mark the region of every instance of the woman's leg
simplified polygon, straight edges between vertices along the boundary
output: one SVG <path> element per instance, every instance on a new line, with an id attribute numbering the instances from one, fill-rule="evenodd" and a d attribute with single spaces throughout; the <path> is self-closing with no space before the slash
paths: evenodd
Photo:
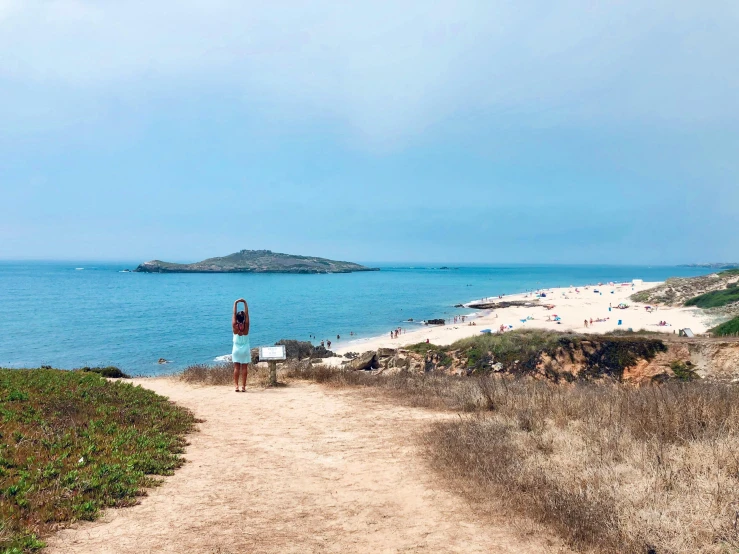
<path id="1" fill-rule="evenodd" d="M 248 370 L 249 364 L 247 363 L 242 363 L 244 364 L 239 364 L 241 365 L 242 377 L 242 391 L 245 391 L 246 384 L 248 376 Z"/>
<path id="2" fill-rule="evenodd" d="M 234 363 L 234 381 L 236 390 L 238 391 L 239 383 L 239 375 L 241 367 L 241 363 Z"/>

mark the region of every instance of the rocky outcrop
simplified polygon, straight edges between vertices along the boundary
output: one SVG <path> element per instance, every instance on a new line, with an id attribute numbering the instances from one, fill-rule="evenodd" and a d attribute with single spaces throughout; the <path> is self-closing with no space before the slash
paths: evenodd
<path id="1" fill-rule="evenodd" d="M 335 354 L 331 351 L 322 346 L 315 346 L 311 343 L 306 341 L 300 341 L 289 339 L 283 339 L 275 343 L 276 346 L 283 345 L 285 346 L 286 354 L 287 359 L 294 359 L 298 360 L 314 358 L 326 358 L 335 356 Z"/>
<path id="2" fill-rule="evenodd" d="M 512 307 L 530 307 L 538 305 L 534 302 L 528 301 L 503 301 L 497 302 L 480 301 L 467 304 L 465 307 L 475 309 L 484 309 L 488 310 L 493 309 L 500 309 Z"/>
<path id="3" fill-rule="evenodd" d="M 373 351 L 369 351 L 359 355 L 348 363 L 348 369 L 353 370 L 367 370 L 378 369 L 380 365 L 377 357 L 377 353 Z"/>
<path id="4" fill-rule="evenodd" d="M 739 382 L 739 339 L 707 339 L 655 338 L 651 336 L 611 336 L 556 334 L 552 333 L 538 347 L 530 348 L 524 342 L 509 350 L 483 350 L 484 342 L 462 349 L 424 345 L 403 349 L 383 348 L 361 354 L 343 366 L 350 370 L 371 370 L 384 374 L 406 371 L 417 373 L 440 373 L 458 375 L 497 373 L 523 375 L 560 382 L 606 379 L 641 384 L 673 379 L 705 378 Z"/>
<path id="5" fill-rule="evenodd" d="M 426 320 L 426 324 L 429 325 L 445 325 L 445 320 L 443 319 L 438 318 L 436 319 L 432 319 Z"/>
<path id="6" fill-rule="evenodd" d="M 337 261 L 316 257 L 274 253 L 269 250 L 243 250 L 226 256 L 211 258 L 192 264 L 182 264 L 153 260 L 139 265 L 134 271 L 148 273 L 306 273 L 310 274 L 323 273 L 346 273 L 364 271 L 379 271 L 379 268 L 370 268 L 351 262 Z"/>

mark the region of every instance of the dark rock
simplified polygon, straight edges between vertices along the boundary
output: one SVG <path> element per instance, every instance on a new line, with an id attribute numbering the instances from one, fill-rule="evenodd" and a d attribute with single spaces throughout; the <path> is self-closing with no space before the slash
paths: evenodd
<path id="1" fill-rule="evenodd" d="M 314 348 L 311 354 L 310 358 L 323 358 L 334 357 L 335 353 L 329 350 L 322 346 L 319 346 Z"/>
<path id="2" fill-rule="evenodd" d="M 474 309 L 501 309 L 511 307 L 530 307 L 536 305 L 532 302 L 528 301 L 512 301 L 490 302 L 479 302 L 469 303 L 466 307 Z"/>
<path id="3" fill-rule="evenodd" d="M 275 343 L 276 346 L 282 345 L 285 346 L 286 356 L 289 359 L 296 359 L 300 360 L 306 358 L 310 358 L 313 352 L 314 346 L 310 342 L 287 339 L 283 339 Z"/>
<path id="4" fill-rule="evenodd" d="M 377 354 L 378 358 L 385 358 L 394 356 L 396 354 L 396 350 L 392 348 L 380 348 L 377 350 Z"/>
<path id="5" fill-rule="evenodd" d="M 259 348 L 251 348 L 251 351 L 250 349 L 252 363 L 259 363 Z"/>
<path id="6" fill-rule="evenodd" d="M 332 357 L 336 354 L 322 346 L 314 347 L 310 342 L 287 339 L 283 339 L 275 343 L 275 345 L 281 345 L 285 346 L 286 354 L 286 359 L 296 359 L 298 360 L 314 358 L 323 358 Z"/>
<path id="7" fill-rule="evenodd" d="M 426 321 L 427 326 L 428 325 L 444 325 L 446 320 L 439 318 L 435 319 L 430 319 Z"/>

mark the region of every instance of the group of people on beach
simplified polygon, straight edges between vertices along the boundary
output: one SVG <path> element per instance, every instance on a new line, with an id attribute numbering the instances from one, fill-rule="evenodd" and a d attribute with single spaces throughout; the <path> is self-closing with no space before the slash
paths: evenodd
<path id="1" fill-rule="evenodd" d="M 405 329 L 399 327 L 389 332 L 391 333 L 390 334 L 390 338 L 392 339 L 396 339 L 400 336 L 398 335 L 405 333 Z"/>

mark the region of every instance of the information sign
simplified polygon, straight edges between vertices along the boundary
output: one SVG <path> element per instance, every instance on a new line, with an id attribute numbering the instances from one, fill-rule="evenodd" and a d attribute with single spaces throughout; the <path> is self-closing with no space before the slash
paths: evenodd
<path id="1" fill-rule="evenodd" d="M 264 346 L 259 348 L 259 361 L 278 361 L 286 359 L 286 353 L 284 344 L 279 346 L 274 346 L 268 347 Z"/>

